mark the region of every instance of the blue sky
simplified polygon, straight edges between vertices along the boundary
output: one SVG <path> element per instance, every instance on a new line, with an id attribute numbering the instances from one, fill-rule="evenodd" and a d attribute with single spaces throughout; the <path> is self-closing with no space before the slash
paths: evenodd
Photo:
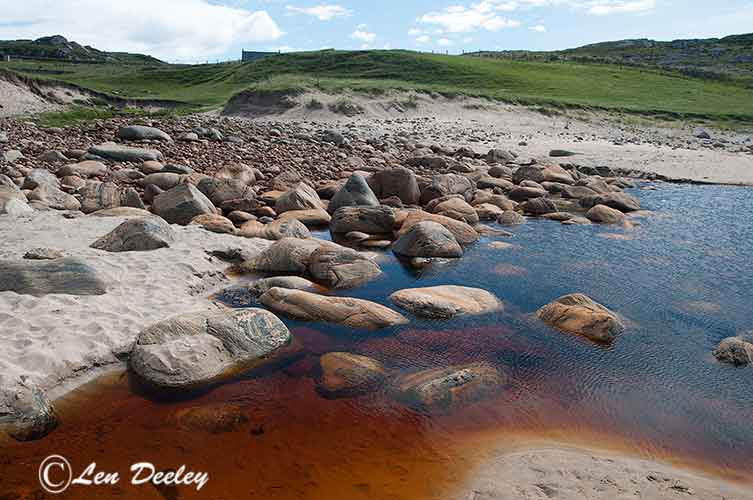
<path id="1" fill-rule="evenodd" d="M 735 33 L 753 32 L 753 0 L 684 0 L 396 0 L 130 0 L 124 3 L 105 0 L 0 0 L 0 39 L 32 38 L 52 34 L 62 34 L 70 39 L 102 49 L 148 53 L 172 62 L 196 62 L 239 58 L 240 49 L 289 51 L 328 48 L 348 49 L 395 48 L 456 53 L 475 50 L 514 49 L 546 50 L 573 47 L 589 43 L 627 38 L 671 39 L 722 36 Z"/>

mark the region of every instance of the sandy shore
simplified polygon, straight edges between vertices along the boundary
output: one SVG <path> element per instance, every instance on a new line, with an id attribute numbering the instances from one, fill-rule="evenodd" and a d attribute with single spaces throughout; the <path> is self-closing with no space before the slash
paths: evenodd
<path id="1" fill-rule="evenodd" d="M 470 478 L 451 498 L 459 500 L 632 500 L 644 499 L 657 500 L 687 498 L 707 500 L 742 500 L 753 499 L 753 488 L 720 480 L 659 462 L 627 457 L 616 454 L 553 445 L 510 452 L 502 451 L 495 453 L 472 473 Z"/>
<path id="2" fill-rule="evenodd" d="M 58 211 L 36 212 L 23 218 L 0 217 L 0 259 L 18 260 L 29 250 L 40 247 L 62 250 L 68 257 L 80 257 L 101 273 L 108 284 L 108 293 L 98 296 L 49 295 L 38 297 L 0 291 L 0 388 L 12 383 L 21 375 L 27 375 L 44 389 L 52 389 L 79 377 L 85 378 L 87 371 L 119 362 L 115 354 L 125 352 L 141 328 L 175 314 L 213 306 L 207 297 L 214 289 L 228 283 L 222 272 L 229 264 L 208 256 L 206 252 L 231 247 L 242 247 L 253 253 L 267 246 L 267 241 L 211 233 L 197 226 L 173 226 L 177 240 L 171 247 L 147 252 L 111 253 L 90 248 L 90 244 L 119 225 L 125 219 L 117 217 L 80 216 L 74 219 L 65 219 Z"/>

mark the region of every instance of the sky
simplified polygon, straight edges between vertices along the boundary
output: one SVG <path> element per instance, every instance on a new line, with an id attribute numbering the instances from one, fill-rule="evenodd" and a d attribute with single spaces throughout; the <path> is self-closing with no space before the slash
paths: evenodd
<path id="1" fill-rule="evenodd" d="M 595 42 L 633 38 L 673 39 L 714 37 L 753 32 L 753 0 L 521 0 L 153 0 L 0 0 L 0 39 L 31 39 L 54 34 L 103 50 L 145 53 L 170 62 L 198 62 L 240 59 L 240 49 L 283 52 L 329 48 L 346 49 L 404 49 L 456 53 L 465 51 L 518 49 L 549 50 L 569 48 Z"/>

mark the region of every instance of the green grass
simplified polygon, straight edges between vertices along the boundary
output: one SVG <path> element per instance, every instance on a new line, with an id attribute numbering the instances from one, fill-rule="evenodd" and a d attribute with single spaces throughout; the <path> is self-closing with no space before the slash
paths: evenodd
<path id="1" fill-rule="evenodd" d="M 324 51 L 273 56 L 253 63 L 230 63 L 210 65 L 111 66 L 105 71 L 101 65 L 11 62 L 11 69 L 37 77 L 58 79 L 122 97 L 177 100 L 204 110 L 221 106 L 234 94 L 247 88 L 270 90 L 296 90 L 314 87 L 333 94 L 345 90 L 380 93 L 395 89 L 442 93 L 446 95 L 469 95 L 539 106 L 600 108 L 639 114 L 753 122 L 753 90 L 733 83 L 694 78 L 652 70 L 593 64 L 529 62 L 424 54 L 402 51 Z"/>
<path id="2" fill-rule="evenodd" d="M 33 116 L 33 121 L 41 127 L 47 128 L 54 127 L 64 127 L 92 121 L 100 119 L 107 119 L 115 117 L 160 117 L 172 114 L 172 110 L 151 113 L 139 108 L 119 108 L 99 106 L 92 107 L 88 106 L 73 106 L 64 111 L 39 113 Z"/>

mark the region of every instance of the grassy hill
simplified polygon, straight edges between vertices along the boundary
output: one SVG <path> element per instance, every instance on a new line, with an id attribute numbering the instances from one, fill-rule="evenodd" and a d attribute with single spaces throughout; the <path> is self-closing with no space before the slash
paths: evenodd
<path id="1" fill-rule="evenodd" d="M 599 43 L 566 50 L 546 52 L 512 51 L 472 53 L 468 56 L 486 56 L 514 60 L 611 64 L 646 67 L 678 72 L 691 76 L 714 79 L 737 80 L 744 85 L 753 86 L 753 34 L 731 35 L 720 39 L 692 39 L 669 41 L 658 41 L 646 39 L 626 40 Z"/>
<path id="2" fill-rule="evenodd" d="M 9 56 L 13 59 L 60 61 L 97 63 L 153 64 L 165 64 L 157 59 L 147 55 L 116 52 L 104 52 L 89 46 L 84 46 L 72 41 L 68 41 L 64 36 L 55 35 L 32 40 L 22 40 L 0 41 L 0 59 Z"/>
<path id="3" fill-rule="evenodd" d="M 527 61 L 423 54 L 405 51 L 322 51 L 277 55 L 250 63 L 231 63 L 208 65 L 112 65 L 22 61 L 10 63 L 9 69 L 38 78 L 54 78 L 122 97 L 177 100 L 199 110 L 221 106 L 233 95 L 248 88 L 263 90 L 297 90 L 313 87 L 332 93 L 348 89 L 366 92 L 381 92 L 392 89 L 430 91 L 448 94 L 464 94 L 535 105 L 593 107 L 647 114 L 655 114 L 753 122 L 753 91 L 734 81 L 715 81 L 645 68 L 592 63 Z"/>

